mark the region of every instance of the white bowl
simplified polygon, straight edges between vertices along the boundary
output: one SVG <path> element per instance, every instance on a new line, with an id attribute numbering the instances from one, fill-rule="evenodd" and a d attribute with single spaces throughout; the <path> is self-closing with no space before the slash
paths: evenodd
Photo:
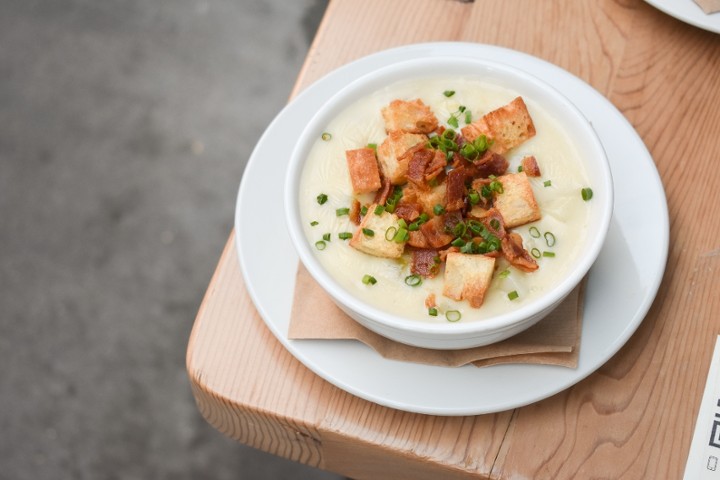
<path id="1" fill-rule="evenodd" d="M 380 69 L 354 81 L 335 95 L 318 111 L 297 140 L 289 165 L 285 188 L 285 210 L 289 234 L 303 264 L 312 276 L 342 310 L 361 324 L 379 334 L 405 344 L 434 349 L 460 349 L 485 345 L 500 341 L 527 329 L 552 311 L 581 281 L 597 258 L 605 239 L 613 209 L 612 179 L 605 151 L 592 126 L 580 111 L 559 92 L 547 83 L 532 75 L 507 65 L 478 59 L 447 57 L 411 60 Z M 310 149 L 327 124 L 344 109 L 358 100 L 384 87 L 400 81 L 431 76 L 438 71 L 447 76 L 456 75 L 475 77 L 506 87 L 539 104 L 567 133 L 582 156 L 586 173 L 591 182 L 593 194 L 589 207 L 589 224 L 584 247 L 564 279 L 541 296 L 512 311 L 479 321 L 463 323 L 428 323 L 401 317 L 381 310 L 359 299 L 344 288 L 326 271 L 316 258 L 313 247 L 304 234 L 298 205 L 300 177 Z"/>

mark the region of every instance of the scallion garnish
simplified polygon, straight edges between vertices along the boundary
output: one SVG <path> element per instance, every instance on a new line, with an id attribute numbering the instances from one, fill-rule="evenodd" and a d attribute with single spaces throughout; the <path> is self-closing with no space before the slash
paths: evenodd
<path id="1" fill-rule="evenodd" d="M 328 132 L 323 132 L 321 136 L 322 140 L 324 141 L 328 141 L 332 139 L 332 135 Z"/>
<path id="2" fill-rule="evenodd" d="M 490 190 L 499 194 L 503 194 L 504 190 L 502 183 L 496 180 L 493 180 L 488 186 Z"/>
<path id="3" fill-rule="evenodd" d="M 479 203 L 480 199 L 480 196 L 476 191 L 472 190 L 468 193 L 468 200 L 471 205 L 475 205 Z"/>
<path id="4" fill-rule="evenodd" d="M 349 213 L 350 209 L 345 207 L 341 208 L 336 209 L 336 216 L 340 217 L 341 216 L 350 214 Z"/>
<path id="5" fill-rule="evenodd" d="M 459 126 L 458 118 L 453 115 L 451 115 L 447 122 L 447 123 L 455 128 L 458 128 Z"/>
<path id="6" fill-rule="evenodd" d="M 552 184 L 551 180 L 547 180 L 543 182 L 544 187 L 550 187 Z"/>
<path id="7" fill-rule="evenodd" d="M 469 124 L 472 123 L 472 114 L 470 111 L 466 111 L 465 114 L 465 124 Z"/>
<path id="8" fill-rule="evenodd" d="M 452 322 L 456 322 L 460 320 L 461 318 L 461 313 L 457 310 L 449 310 L 451 311 L 447 311 L 445 315 L 448 321 Z"/>
<path id="9" fill-rule="evenodd" d="M 585 201 L 589 201 L 593 196 L 593 192 L 591 188 L 583 188 L 581 191 L 581 195 L 583 200 Z"/>
<path id="10" fill-rule="evenodd" d="M 363 228 L 362 231 L 365 236 L 372 237 L 374 236 L 374 231 L 371 229 L 367 228 Z"/>
<path id="11" fill-rule="evenodd" d="M 523 167 L 524 166 L 520 165 L 517 168 L 517 172 L 519 173 L 523 171 Z"/>
<path id="12" fill-rule="evenodd" d="M 321 240 L 315 243 L 315 247 L 319 250 L 324 250 L 326 247 L 326 242 L 325 242 Z"/>
<path id="13" fill-rule="evenodd" d="M 460 221 L 454 226 L 452 231 L 453 235 L 457 237 L 461 237 L 464 236 L 467 230 L 467 226 L 464 222 Z"/>
<path id="14" fill-rule="evenodd" d="M 322 238 L 326 241 L 331 241 L 331 233 L 325 233 Z"/>
<path id="15" fill-rule="evenodd" d="M 374 210 L 374 214 L 377 215 L 382 215 L 382 214 L 385 210 L 385 206 L 383 205 L 377 205 Z"/>
<path id="16" fill-rule="evenodd" d="M 362 283 L 366 285 L 373 285 L 377 283 L 377 280 L 372 276 L 368 274 L 365 274 L 362 279 Z"/>
<path id="17" fill-rule="evenodd" d="M 543 257 L 555 257 L 555 253 L 550 251 L 543 251 L 542 254 Z"/>
<path id="18" fill-rule="evenodd" d="M 422 284 L 422 279 L 419 275 L 415 274 L 414 274 L 406 277 L 405 276 L 405 281 L 406 285 L 414 287 Z"/>
<path id="19" fill-rule="evenodd" d="M 518 292 L 514 290 L 510 292 L 507 294 L 509 300 L 514 300 L 518 298 L 519 296 Z"/>
<path id="20" fill-rule="evenodd" d="M 352 233 L 348 232 L 341 232 L 339 233 L 338 234 L 338 238 L 345 240 L 352 238 Z"/>
<path id="21" fill-rule="evenodd" d="M 447 90 L 443 92 L 443 95 L 449 98 L 450 97 L 452 97 L 455 93 L 455 91 L 453 90 Z"/>
<path id="22" fill-rule="evenodd" d="M 536 248 L 532 248 L 530 253 L 531 253 L 532 256 L 536 258 L 540 258 L 541 254 L 541 252 Z"/>
<path id="23" fill-rule="evenodd" d="M 493 217 L 490 221 L 490 225 L 494 230 L 498 230 L 500 227 L 500 222 L 498 219 L 494 218 Z"/>
<path id="24" fill-rule="evenodd" d="M 548 231 L 544 235 L 545 240 L 548 247 L 552 247 L 556 244 L 556 239 L 553 233 Z"/>
<path id="25" fill-rule="evenodd" d="M 431 316 L 436 316 L 438 315 L 438 311 L 437 308 L 433 307 L 430 307 L 428 310 L 428 314 Z"/>
<path id="26" fill-rule="evenodd" d="M 455 238 L 451 243 L 452 246 L 458 247 L 462 247 L 466 245 L 466 242 L 461 238 Z M 462 252 L 465 253 L 470 253 L 468 252 Z"/>
<path id="27" fill-rule="evenodd" d="M 401 227 L 399 228 L 398 228 L 396 233 L 393 238 L 393 241 L 400 243 L 407 241 L 409 238 L 409 233 L 407 229 L 408 228 Z"/>
<path id="28" fill-rule="evenodd" d="M 377 151 L 377 144 L 373 143 L 368 143 L 367 146 L 367 148 L 370 148 L 376 151 Z"/>
<path id="29" fill-rule="evenodd" d="M 445 213 L 445 211 L 444 207 L 440 204 L 436 204 L 433 209 L 434 214 L 437 215 L 441 215 Z"/>
<path id="30" fill-rule="evenodd" d="M 539 230 L 536 227 L 532 226 L 534 227 L 530 227 L 529 232 L 530 236 L 534 238 L 540 238 L 540 234 Z"/>
<path id="31" fill-rule="evenodd" d="M 499 278 L 503 279 L 508 277 L 510 274 L 510 270 L 508 269 L 506 269 L 498 273 L 498 278 Z"/>
<path id="32" fill-rule="evenodd" d="M 366 206 L 362 206 L 361 211 L 361 215 L 365 216 L 366 215 L 368 211 L 368 207 Z"/>
<path id="33" fill-rule="evenodd" d="M 327 202 L 328 198 L 328 197 L 326 194 L 322 193 L 316 197 L 318 204 L 322 205 Z"/>
<path id="34" fill-rule="evenodd" d="M 397 232 L 397 228 L 391 226 L 386 230 L 385 235 L 385 239 L 388 241 L 392 241 L 395 236 Z"/>
<path id="35" fill-rule="evenodd" d="M 311 226 L 315 226 L 319 224 L 319 222 L 317 221 L 314 221 L 310 222 L 310 224 Z"/>

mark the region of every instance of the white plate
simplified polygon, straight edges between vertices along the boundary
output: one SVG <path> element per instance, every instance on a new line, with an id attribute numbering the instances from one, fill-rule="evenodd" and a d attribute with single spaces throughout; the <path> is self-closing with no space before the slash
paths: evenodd
<path id="1" fill-rule="evenodd" d="M 644 0 L 649 4 L 669 15 L 674 17 L 684 22 L 715 33 L 720 33 L 720 12 L 712 14 L 707 14 L 692 0 Z"/>
<path id="2" fill-rule="evenodd" d="M 430 43 L 401 47 L 371 55 L 337 69 L 305 90 L 281 111 L 260 139 L 248 163 L 239 190 L 235 222 L 240 265 L 250 294 L 267 325 L 284 346 L 301 362 L 321 377 L 344 390 L 372 402 L 407 411 L 438 415 L 472 415 L 501 411 L 525 405 L 550 396 L 573 385 L 597 369 L 621 348 L 640 324 L 655 297 L 665 268 L 669 234 L 667 206 L 663 188 L 652 159 L 640 138 L 619 111 L 593 88 L 563 69 L 529 55 L 499 47 L 465 43 Z M 288 340 L 287 333 L 298 258 L 292 246 L 284 224 L 282 185 L 293 143 L 312 115 L 327 98 L 354 78 L 379 67 L 410 58 L 447 55 L 466 56 L 507 63 L 536 75 L 564 92 L 592 122 L 604 144 L 611 162 L 616 194 L 615 211 L 606 243 L 588 278 L 579 366 L 575 369 L 537 365 L 504 365 L 481 368 L 470 366 L 455 368 L 438 367 L 386 360 L 364 345 L 356 341 Z"/>

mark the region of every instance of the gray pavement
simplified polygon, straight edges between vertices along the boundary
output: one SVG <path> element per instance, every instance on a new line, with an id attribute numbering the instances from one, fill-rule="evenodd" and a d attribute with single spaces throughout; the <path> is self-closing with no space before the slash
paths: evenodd
<path id="1" fill-rule="evenodd" d="M 306 479 L 339 477 L 259 452 L 222 437 L 199 416 L 190 392 L 183 363 L 187 341 L 197 309 L 231 228 L 236 191 L 247 158 L 259 135 L 286 101 L 327 0 L 154 0 L 1 0 L 0 5 L 0 479 Z"/>

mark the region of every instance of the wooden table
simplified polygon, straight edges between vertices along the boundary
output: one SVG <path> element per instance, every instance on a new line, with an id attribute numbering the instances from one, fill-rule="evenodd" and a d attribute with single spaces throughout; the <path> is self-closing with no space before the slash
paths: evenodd
<path id="1" fill-rule="evenodd" d="M 350 395 L 316 376 L 291 356 L 264 325 L 245 290 L 231 234 L 200 310 L 188 346 L 187 363 L 192 388 L 202 415 L 219 430 L 238 441 L 287 458 L 360 479 L 537 478 L 680 478 L 684 469 L 720 319 L 720 36 L 679 22 L 639 0 L 489 0 L 470 2 L 443 0 L 332 0 L 298 79 L 294 94 L 331 70 L 357 58 L 390 47 L 425 41 L 458 40 L 494 44 L 526 52 L 561 66 L 590 83 L 624 113 L 649 148 L 665 186 L 671 219 L 670 250 L 665 277 L 649 314 L 625 347 L 593 375 L 566 391 L 526 407 L 500 413 L 469 417 L 435 417 L 387 409 Z"/>

